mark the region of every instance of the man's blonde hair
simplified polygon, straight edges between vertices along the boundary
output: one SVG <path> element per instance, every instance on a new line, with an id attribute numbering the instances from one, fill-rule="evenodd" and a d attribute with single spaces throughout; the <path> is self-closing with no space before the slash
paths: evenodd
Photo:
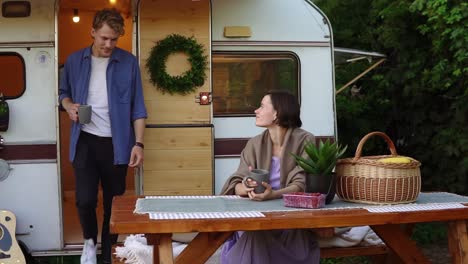
<path id="1" fill-rule="evenodd" d="M 101 10 L 97 12 L 96 13 L 94 17 L 92 27 L 96 30 L 100 29 L 104 24 L 106 24 L 113 30 L 121 36 L 125 34 L 124 25 L 124 20 L 119 11 L 115 8 L 109 9 L 106 8 Z"/>

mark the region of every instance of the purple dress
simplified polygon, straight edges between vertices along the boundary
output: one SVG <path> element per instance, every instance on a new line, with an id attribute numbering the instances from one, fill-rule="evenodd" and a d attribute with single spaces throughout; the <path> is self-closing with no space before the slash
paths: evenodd
<path id="1" fill-rule="evenodd" d="M 271 263 L 312 264 L 320 262 L 320 250 L 314 233 L 307 230 L 295 229 L 289 230 L 242 231 L 235 232 L 224 244 L 221 253 L 221 264 L 252 264 Z M 280 159 L 277 157 L 272 157 L 270 172 L 270 184 L 274 190 L 280 189 Z"/>

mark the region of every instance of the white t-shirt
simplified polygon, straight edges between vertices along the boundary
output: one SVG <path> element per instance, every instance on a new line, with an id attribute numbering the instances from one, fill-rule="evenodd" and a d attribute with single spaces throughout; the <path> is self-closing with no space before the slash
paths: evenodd
<path id="1" fill-rule="evenodd" d="M 106 74 L 109 58 L 105 58 L 92 56 L 91 65 L 91 74 L 89 84 L 89 88 L 87 100 L 87 104 L 92 106 L 92 114 L 90 123 L 82 125 L 81 130 L 102 137 L 111 137 L 111 125 L 109 113 L 107 87 Z"/>

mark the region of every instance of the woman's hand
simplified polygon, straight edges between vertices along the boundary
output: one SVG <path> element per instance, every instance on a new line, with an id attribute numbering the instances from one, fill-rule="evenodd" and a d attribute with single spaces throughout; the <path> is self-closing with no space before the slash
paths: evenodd
<path id="1" fill-rule="evenodd" d="M 248 196 L 249 191 L 250 192 L 253 192 L 255 187 L 257 186 L 257 183 L 255 181 L 248 179 L 248 185 L 253 187 L 246 187 L 246 185 L 242 182 L 236 184 L 235 189 L 235 194 L 241 196 Z"/>
<path id="2" fill-rule="evenodd" d="M 262 182 L 262 185 L 266 188 L 264 192 L 262 193 L 255 193 L 254 190 L 248 192 L 248 195 L 251 200 L 259 201 L 263 201 L 268 200 L 275 199 L 274 191 L 272 189 L 271 185 L 265 182 Z"/>

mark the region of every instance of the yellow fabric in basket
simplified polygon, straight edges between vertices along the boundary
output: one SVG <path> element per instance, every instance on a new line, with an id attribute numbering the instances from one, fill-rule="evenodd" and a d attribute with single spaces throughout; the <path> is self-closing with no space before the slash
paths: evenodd
<path id="1" fill-rule="evenodd" d="M 409 163 L 412 161 L 409 158 L 405 157 L 392 157 L 390 158 L 383 158 L 378 160 L 379 162 L 388 163 Z"/>

